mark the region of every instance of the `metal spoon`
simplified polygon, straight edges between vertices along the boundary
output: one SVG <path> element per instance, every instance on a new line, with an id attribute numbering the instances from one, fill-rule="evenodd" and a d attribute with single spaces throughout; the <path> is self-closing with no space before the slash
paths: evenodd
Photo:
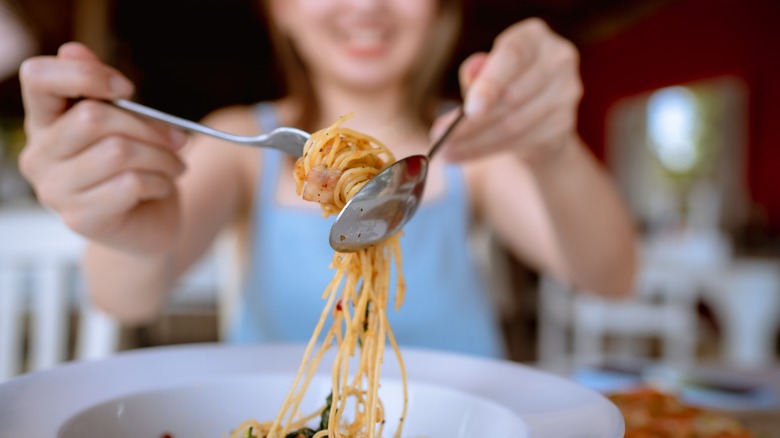
<path id="1" fill-rule="evenodd" d="M 186 130 L 203 134 L 238 144 L 256 147 L 273 148 L 297 157 L 302 156 L 304 145 L 309 138 L 311 134 L 298 129 L 286 127 L 280 127 L 266 134 L 255 136 L 239 136 L 214 129 L 198 123 L 174 116 L 134 102 L 122 99 L 115 99 L 106 102 L 130 112 L 157 120 Z"/>
<path id="2" fill-rule="evenodd" d="M 421 201 L 425 185 L 429 162 L 451 132 L 464 116 L 461 107 L 456 118 L 431 148 L 427 155 L 414 155 L 398 161 L 381 172 L 370 181 L 345 205 L 332 226 L 329 238 L 330 246 L 338 252 L 353 252 L 373 245 L 391 236 L 402 228 L 414 215 Z"/>

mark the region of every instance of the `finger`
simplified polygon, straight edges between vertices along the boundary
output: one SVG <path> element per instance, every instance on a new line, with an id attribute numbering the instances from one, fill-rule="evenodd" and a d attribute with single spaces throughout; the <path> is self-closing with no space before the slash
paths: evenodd
<path id="1" fill-rule="evenodd" d="M 157 174 L 144 172 L 129 171 L 117 175 L 81 193 L 75 200 L 73 211 L 89 212 L 92 221 L 99 222 L 107 218 L 121 216 L 134 208 L 143 202 L 147 201 L 164 199 L 172 195 L 174 191 L 174 184 L 170 179 Z"/>
<path id="2" fill-rule="evenodd" d="M 529 19 L 515 25 L 506 30 L 497 38 L 478 75 L 474 80 L 465 97 L 464 109 L 466 114 L 473 117 L 482 113 L 487 108 L 499 100 L 501 94 L 511 81 L 526 69 L 534 60 L 538 53 L 538 48 L 541 34 L 546 31 L 546 25 L 539 19 Z"/>
<path id="3" fill-rule="evenodd" d="M 64 115 L 57 120 L 42 136 L 40 143 L 48 148 L 45 152 L 50 160 L 60 160 L 68 158 L 80 153 L 83 149 L 105 137 L 112 136 L 122 136 L 129 139 L 172 151 L 180 150 L 187 141 L 187 136 L 179 130 L 164 124 L 139 118 L 109 104 L 92 100 L 84 100 L 79 102 Z M 32 142 L 33 148 L 39 142 Z"/>
<path id="4" fill-rule="evenodd" d="M 186 168 L 185 164 L 177 154 L 171 151 L 155 147 L 120 136 L 111 136 L 100 141 L 83 153 L 74 157 L 67 162 L 67 174 L 61 178 L 63 189 L 70 192 L 78 192 L 86 190 L 116 175 L 129 171 L 157 174 L 173 180 L 182 175 Z"/>
<path id="5" fill-rule="evenodd" d="M 535 108 L 528 111 L 524 110 L 516 113 L 511 117 L 501 121 L 501 125 L 495 126 L 476 132 L 472 136 L 460 139 L 451 143 L 446 151 L 446 158 L 451 161 L 466 161 L 498 152 L 504 149 L 516 148 L 532 125 L 531 120 L 537 122 L 552 114 L 552 111 L 543 113 L 538 117 Z M 515 126 L 508 127 L 511 122 L 516 122 Z"/>
<path id="6" fill-rule="evenodd" d="M 554 83 L 528 101 L 518 103 L 517 107 L 505 112 L 503 117 L 492 119 L 494 123 L 483 128 L 471 131 L 468 135 L 460 135 L 452 140 L 447 152 L 447 158 L 456 161 L 468 160 L 499 151 L 522 142 L 529 132 L 542 129 L 541 124 L 547 119 L 557 112 L 572 107 L 563 103 L 568 97 L 560 93 Z M 562 125 L 559 129 L 565 129 Z"/>
<path id="7" fill-rule="evenodd" d="M 127 173 L 117 176 L 87 191 L 81 193 L 65 208 L 60 211 L 60 215 L 68 226 L 81 234 L 97 236 L 101 234 L 113 234 L 117 226 L 122 226 L 128 214 L 135 209 L 161 202 L 171 200 L 175 195 L 175 188 L 169 180 L 153 174 L 133 173 Z"/>
<path id="8" fill-rule="evenodd" d="M 558 75 L 552 77 L 543 73 L 541 68 L 531 68 L 510 85 L 499 102 L 493 104 L 477 117 L 467 118 L 451 136 L 449 142 L 458 143 L 479 133 L 501 124 L 501 120 L 506 118 L 513 110 L 534 99 L 551 86 L 558 87 L 554 83 L 559 80 Z"/>
<path id="9" fill-rule="evenodd" d="M 478 52 L 469 56 L 459 67 L 459 79 L 462 95 L 465 96 L 474 79 L 484 65 L 487 58 L 488 54 L 484 52 Z"/>
<path id="10" fill-rule="evenodd" d="M 101 62 L 98 56 L 86 46 L 77 42 L 69 42 L 62 45 L 58 50 L 58 57 L 65 59 L 79 59 L 85 61 Z"/>
<path id="11" fill-rule="evenodd" d="M 26 115 L 26 125 L 29 133 L 50 124 L 67 109 L 69 99 L 84 97 L 99 99 L 110 99 L 131 96 L 133 91 L 133 84 L 113 68 L 96 62 L 79 59 L 65 59 L 50 57 L 37 57 L 26 60 L 20 68 L 20 77 L 23 99 Z"/>
<path id="12" fill-rule="evenodd" d="M 561 127 L 573 125 L 576 118 L 574 114 L 559 109 L 540 120 L 539 125 L 534 129 L 521 133 L 499 132 L 491 139 L 491 143 L 484 143 L 484 148 L 466 148 L 456 154 L 448 155 L 447 158 L 452 161 L 466 161 L 476 159 L 503 151 L 512 151 L 519 156 L 526 157 L 538 156 L 546 151 L 555 149 L 559 139 L 564 138 L 566 133 L 571 132 L 571 129 L 565 129 Z M 507 149 L 506 145 L 513 145 Z"/>
<path id="13" fill-rule="evenodd" d="M 576 51 L 571 44 L 560 38 L 549 38 L 539 47 L 546 52 L 544 57 L 536 57 L 534 62 L 529 68 L 510 83 L 498 102 L 492 105 L 479 117 L 468 119 L 459 130 L 454 133 L 451 142 L 457 143 L 464 138 L 469 138 L 485 130 L 492 130 L 502 125 L 502 121 L 516 109 L 522 107 L 524 103 L 538 98 L 544 92 L 549 104 L 570 105 L 576 105 L 582 95 L 582 87 L 578 72 Z"/>

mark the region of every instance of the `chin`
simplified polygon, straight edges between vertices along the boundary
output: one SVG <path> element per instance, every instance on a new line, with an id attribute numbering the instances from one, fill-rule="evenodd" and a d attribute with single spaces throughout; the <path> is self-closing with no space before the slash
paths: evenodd
<path id="1" fill-rule="evenodd" d="M 405 69 L 399 68 L 402 64 L 396 61 L 390 60 L 383 60 L 382 62 L 352 61 L 340 62 L 338 70 L 333 72 L 336 77 L 343 83 L 359 89 L 376 89 L 400 82 L 404 75 Z"/>
<path id="2" fill-rule="evenodd" d="M 352 75 L 349 77 L 343 77 L 339 79 L 339 82 L 347 88 L 358 91 L 367 92 L 380 91 L 387 88 L 387 87 L 397 83 L 399 79 L 394 77 L 392 78 L 384 77 L 358 76 Z"/>

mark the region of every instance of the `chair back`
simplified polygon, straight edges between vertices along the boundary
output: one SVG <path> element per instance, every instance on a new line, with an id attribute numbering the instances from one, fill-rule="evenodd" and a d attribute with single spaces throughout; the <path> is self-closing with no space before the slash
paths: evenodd
<path id="1" fill-rule="evenodd" d="M 27 370 L 40 370 L 70 359 L 93 359 L 105 356 L 117 350 L 118 325 L 104 314 L 89 306 L 79 268 L 85 241 L 78 235 L 66 227 L 56 215 L 38 207 L 0 209 L 0 382 Z M 69 349 L 71 328 L 75 334 L 75 351 L 71 356 Z M 79 324 L 77 328 L 71 325 L 74 308 L 78 316 Z"/>
<path id="2" fill-rule="evenodd" d="M 609 300 L 585 291 L 579 291 L 551 277 L 543 278 L 540 289 L 540 331 L 539 354 L 540 362 L 551 368 L 565 368 L 573 366 L 598 364 L 610 359 L 645 360 L 659 360 L 667 364 L 686 365 L 694 362 L 698 337 L 696 308 L 697 288 L 695 283 L 684 271 L 644 264 L 640 271 L 633 297 L 621 300 Z M 660 344 L 659 358 L 650 348 L 652 340 Z"/>

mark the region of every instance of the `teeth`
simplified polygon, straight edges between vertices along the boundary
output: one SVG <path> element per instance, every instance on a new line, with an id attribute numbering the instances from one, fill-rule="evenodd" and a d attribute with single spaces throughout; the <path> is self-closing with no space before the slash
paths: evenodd
<path id="1" fill-rule="evenodd" d="M 383 38 L 383 33 L 378 30 L 370 30 L 365 29 L 361 30 L 355 30 L 350 32 L 348 36 L 351 42 L 361 45 L 375 45 L 381 43 Z"/>

